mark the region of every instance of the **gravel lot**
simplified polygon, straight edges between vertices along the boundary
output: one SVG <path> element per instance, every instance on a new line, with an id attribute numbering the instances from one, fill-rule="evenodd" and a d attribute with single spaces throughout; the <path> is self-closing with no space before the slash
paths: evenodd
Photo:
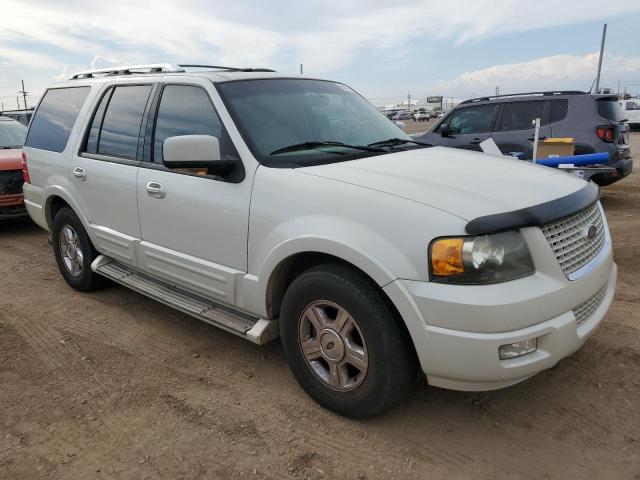
<path id="1" fill-rule="evenodd" d="M 90 479 L 330 478 L 529 479 L 640 479 L 640 226 L 638 205 L 640 201 L 640 133 L 633 133 L 636 173 L 602 192 L 611 228 L 619 274 L 615 301 L 603 323 L 581 350 L 554 368 L 516 386 L 499 391 L 472 394 L 425 387 L 417 389 L 408 401 L 386 416 L 363 422 L 346 420 L 319 408 L 297 386 L 285 363 L 278 341 L 261 348 L 115 285 L 89 295 L 72 291 L 59 276 L 45 233 L 27 220 L 0 224 L 0 479 Z M 427 124 L 408 124 L 408 131 L 423 131 Z"/>

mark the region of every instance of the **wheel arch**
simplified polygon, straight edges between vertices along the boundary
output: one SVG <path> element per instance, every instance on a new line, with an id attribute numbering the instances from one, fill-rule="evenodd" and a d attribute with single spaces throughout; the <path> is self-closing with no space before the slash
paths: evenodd
<path id="1" fill-rule="evenodd" d="M 85 229 L 89 234 L 88 225 L 88 221 L 81 208 L 63 188 L 57 187 L 53 187 L 47 190 L 44 205 L 45 219 L 50 230 L 52 228 L 55 215 L 62 207 L 67 206 L 78 216 Z"/>
<path id="2" fill-rule="evenodd" d="M 358 272 L 367 278 L 372 284 L 377 286 L 385 299 L 393 308 L 396 313 L 399 312 L 381 288 L 395 279 L 393 275 L 386 269 L 359 252 L 351 252 L 350 256 L 338 253 L 332 248 L 302 249 L 283 255 L 276 261 L 272 258 L 273 267 L 269 269 L 270 273 L 264 285 L 260 290 L 264 292 L 263 296 L 267 314 L 271 319 L 279 316 L 282 298 L 287 288 L 298 275 L 312 267 L 327 263 L 338 263 L 348 267 Z"/>
<path id="3" fill-rule="evenodd" d="M 421 341 L 421 337 L 416 335 L 415 329 L 407 323 L 401 313 L 401 306 L 396 304 L 384 288 L 385 284 L 389 284 L 392 280 L 383 284 L 379 283 L 375 278 L 362 268 L 355 264 L 336 255 L 324 252 L 314 251 L 301 251 L 284 258 L 274 269 L 269 279 L 266 291 L 266 306 L 269 318 L 275 318 L 279 317 L 283 297 L 289 285 L 303 272 L 313 267 L 324 264 L 340 264 L 360 274 L 368 280 L 372 286 L 376 288 L 401 328 L 406 334 L 417 362 L 418 360 L 416 341 Z"/>

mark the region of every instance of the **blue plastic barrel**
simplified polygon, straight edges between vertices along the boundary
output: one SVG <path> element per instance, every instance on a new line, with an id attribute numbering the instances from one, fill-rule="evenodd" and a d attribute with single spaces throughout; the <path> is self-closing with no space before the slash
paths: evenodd
<path id="1" fill-rule="evenodd" d="M 606 151 L 605 153 L 599 153 L 578 155 L 559 157 L 554 157 L 536 160 L 536 163 L 542 165 L 554 168 L 556 168 L 561 164 L 572 164 L 576 166 L 585 166 L 599 164 L 608 163 L 609 159 L 609 155 Z"/>

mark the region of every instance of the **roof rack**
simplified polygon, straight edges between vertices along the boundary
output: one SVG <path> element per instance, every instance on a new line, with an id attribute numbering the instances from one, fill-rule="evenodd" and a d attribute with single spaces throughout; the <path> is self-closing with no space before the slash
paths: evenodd
<path id="1" fill-rule="evenodd" d="M 568 90 L 566 91 L 548 91 L 528 92 L 522 93 L 508 94 L 489 96 L 466 100 L 460 103 L 461 104 L 474 103 L 488 101 L 493 99 L 513 97 L 534 96 L 572 95 L 587 94 L 587 93 L 583 91 L 573 90 Z"/>
<path id="2" fill-rule="evenodd" d="M 127 66 L 121 66 L 99 69 L 83 71 L 74 73 L 70 78 L 72 80 L 77 79 L 94 78 L 97 76 L 109 76 L 137 74 L 174 73 L 186 73 L 185 68 L 202 68 L 228 72 L 275 72 L 275 70 L 264 68 L 255 68 L 231 67 L 211 65 L 189 64 L 177 65 L 165 63 L 157 64 L 135 65 Z"/>
<path id="3" fill-rule="evenodd" d="M 211 65 L 189 64 L 181 64 L 177 67 L 188 68 L 204 68 L 209 69 L 220 70 L 228 72 L 274 72 L 276 71 L 271 69 L 265 68 L 256 68 L 236 67 L 232 67 Z"/>
<path id="4" fill-rule="evenodd" d="M 116 75 L 126 75 L 138 73 L 156 73 L 179 72 L 184 72 L 185 70 L 178 65 L 163 63 L 158 64 L 134 65 L 126 66 L 122 66 L 91 70 L 78 72 L 74 73 L 69 79 L 73 79 L 93 78 L 97 75 L 109 76 Z"/>

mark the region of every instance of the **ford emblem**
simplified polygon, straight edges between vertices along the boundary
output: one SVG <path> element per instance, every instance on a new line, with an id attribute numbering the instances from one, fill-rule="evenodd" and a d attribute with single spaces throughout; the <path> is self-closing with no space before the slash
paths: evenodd
<path id="1" fill-rule="evenodd" d="M 595 225 L 591 224 L 584 228 L 582 232 L 582 236 L 584 240 L 594 240 L 597 234 L 597 228 Z"/>

